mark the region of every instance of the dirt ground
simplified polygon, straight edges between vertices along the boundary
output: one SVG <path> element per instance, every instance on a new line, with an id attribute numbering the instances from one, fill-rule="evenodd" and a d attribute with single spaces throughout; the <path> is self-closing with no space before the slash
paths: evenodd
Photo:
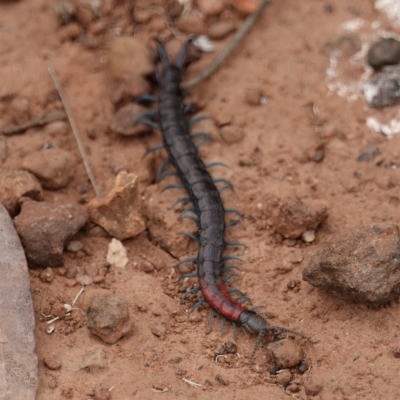
<path id="1" fill-rule="evenodd" d="M 155 184 L 155 171 L 166 155 L 143 159 L 146 148 L 161 141 L 159 132 L 123 138 L 107 128 L 114 111 L 110 98 L 111 80 L 108 67 L 108 50 L 115 35 L 131 36 L 134 32 L 146 44 L 151 43 L 145 25 L 135 32 L 129 15 L 130 5 L 123 2 L 104 3 L 107 11 L 105 27 L 99 29 L 90 20 L 84 35 L 70 41 L 54 12 L 55 0 L 22 0 L 18 2 L 0 2 L 0 126 L 12 123 L 7 107 L 10 97 L 29 99 L 32 116 L 60 107 L 47 67 L 51 62 L 60 76 L 101 191 L 108 190 L 119 167 L 138 175 L 148 226 L 160 220 L 157 239 L 146 230 L 137 237 L 124 241 L 130 261 L 124 270 L 109 270 L 103 282 L 85 287 L 85 293 L 101 287 L 127 298 L 134 327 L 133 334 L 110 346 L 90 334 L 78 309 L 73 312 L 74 318 L 56 322 L 53 334 L 46 333 L 47 324 L 43 316 L 54 304 L 71 302 L 81 287 L 58 273 L 51 283 L 42 282 L 38 270 L 31 271 L 31 285 L 35 311 L 39 373 L 38 400 L 94 398 L 94 389 L 109 388 L 112 399 L 272 399 L 396 399 L 400 397 L 400 361 L 393 354 L 400 345 L 397 302 L 376 310 L 335 297 L 302 282 L 302 271 L 318 248 L 344 229 L 378 222 L 397 222 L 400 217 L 399 175 L 400 137 L 371 132 L 365 121 L 372 116 L 383 122 L 395 118 L 398 106 L 377 110 L 369 108 L 360 94 L 359 82 L 366 77 L 363 52 L 383 32 L 400 33 L 384 15 L 374 9 L 374 1 L 358 0 L 273 1 L 230 59 L 210 79 L 191 89 L 192 97 L 205 106 L 201 112 L 244 132 L 242 141 L 226 144 L 215 125 L 212 132 L 214 141 L 202 147 L 201 154 L 205 161 L 221 160 L 230 169 L 216 168 L 215 173 L 233 181 L 234 193 L 223 192 L 224 203 L 243 212 L 244 221 L 229 230 L 228 238 L 245 242 L 249 249 L 234 252 L 244 259 L 239 275 L 230 282 L 251 297 L 254 304 L 264 305 L 270 324 L 291 328 L 320 341 L 316 344 L 301 342 L 309 368 L 302 376 L 294 369 L 292 381 L 299 383 L 300 392 L 293 393 L 276 383 L 276 377 L 268 372 L 264 346 L 258 351 L 253 369 L 246 365 L 256 339 L 238 332 L 236 353 L 215 359 L 216 352 L 227 340 L 234 341 L 230 327 L 221 338 L 218 318 L 211 331 L 208 324 L 209 308 L 205 306 L 189 317 L 188 311 L 195 299 L 181 301 L 182 285 L 175 267 L 178 257 L 195 255 L 196 246 L 180 240 L 178 233 L 191 225 L 178 220 L 180 209 L 171 209 L 176 193 L 161 191 L 165 183 Z M 278 202 L 296 198 L 306 201 L 319 198 L 327 204 L 328 216 L 312 243 L 282 243 L 270 222 L 270 214 Z M 42 127 L 6 137 L 9 153 L 1 167 L 2 172 L 17 169 L 25 156 L 49 142 L 80 157 L 72 133 L 51 138 Z M 65 268 L 74 265 L 81 269 L 91 266 L 103 267 L 110 238 L 93 234 L 89 228 L 76 235 L 84 245 L 82 254 L 65 253 Z M 46 202 L 78 202 L 82 196 L 77 189 L 88 182 L 82 161 L 77 163 L 73 181 L 61 191 L 45 191 Z M 190 66 L 184 76 L 192 76 L 211 62 L 215 55 L 211 52 Z M 370 162 L 356 161 L 369 143 L 379 148 L 380 154 Z M 261 91 L 268 101 L 260 105 L 250 105 L 245 96 L 252 88 Z M 354 36 L 355 52 L 342 47 L 340 38 L 350 33 Z M 78 370 L 84 356 L 98 354 L 94 367 Z M 42 360 L 51 355 L 61 362 L 60 370 L 50 370 Z M 137 259 L 144 259 L 162 268 L 141 270 Z M 304 383 L 320 385 L 314 396 L 305 392 Z M 176 241 L 176 248 L 167 253 L 158 243 Z M 228 38 L 216 42 L 218 51 L 227 44 Z M 89 201 L 95 194 L 90 190 L 83 195 Z M 194 388 L 183 379 L 202 385 Z"/>

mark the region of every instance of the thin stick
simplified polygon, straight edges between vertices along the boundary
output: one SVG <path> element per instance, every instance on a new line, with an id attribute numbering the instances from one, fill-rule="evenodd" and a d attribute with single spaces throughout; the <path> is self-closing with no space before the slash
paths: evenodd
<path id="1" fill-rule="evenodd" d="M 94 190 L 96 196 L 99 196 L 100 193 L 95 181 L 89 165 L 79 133 L 77 128 L 70 108 L 64 92 L 57 74 L 55 70 L 52 65 L 48 65 L 48 70 L 54 82 L 56 88 L 58 92 L 67 115 L 79 149 L 85 168 L 86 172 Z"/>
<path id="2" fill-rule="evenodd" d="M 11 135 L 22 132 L 28 129 L 33 127 L 42 126 L 54 121 L 63 120 L 67 118 L 67 114 L 63 111 L 54 111 L 38 116 L 34 117 L 26 122 L 16 125 L 11 125 L 0 129 L 0 135 L 2 134 L 7 135 Z"/>
<path id="3" fill-rule="evenodd" d="M 272 0 L 263 0 L 258 8 L 253 14 L 249 15 L 243 24 L 233 37 L 230 43 L 223 49 L 221 53 L 217 55 L 213 62 L 204 70 L 197 75 L 181 83 L 181 89 L 188 89 L 192 87 L 206 79 L 219 68 L 222 63 L 227 59 L 243 38 L 251 28 L 254 24 L 266 6 L 271 3 Z"/>

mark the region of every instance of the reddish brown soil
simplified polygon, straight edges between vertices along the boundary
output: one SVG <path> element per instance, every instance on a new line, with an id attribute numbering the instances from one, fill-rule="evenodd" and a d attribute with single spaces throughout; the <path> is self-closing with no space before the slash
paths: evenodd
<path id="1" fill-rule="evenodd" d="M 231 282 L 251 297 L 254 303 L 264 305 L 271 324 L 287 327 L 319 340 L 318 345 L 302 344 L 310 369 L 303 375 L 294 374 L 293 380 L 301 383 L 311 378 L 323 388 L 315 397 L 306 394 L 303 386 L 298 394 L 292 394 L 277 385 L 267 370 L 264 347 L 257 352 L 254 371 L 245 365 L 256 340 L 241 333 L 237 337 L 238 354 L 213 359 L 216 350 L 233 337 L 230 328 L 222 339 L 217 323 L 211 332 L 208 325 L 209 308 L 205 307 L 191 317 L 187 314 L 194 300 L 182 302 L 175 259 L 151 241 L 147 230 L 134 239 L 124 241 L 130 260 L 126 270 L 109 272 L 101 285 L 91 285 L 86 291 L 102 286 L 125 297 L 129 303 L 135 333 L 113 345 L 107 345 L 89 334 L 79 310 L 74 310 L 72 321 L 57 321 L 55 333 L 48 335 L 41 311 L 47 313 L 53 304 L 70 302 L 79 290 L 79 284 L 71 288 L 60 274 L 50 284 L 41 282 L 36 271 L 30 273 L 37 325 L 37 348 L 40 365 L 39 400 L 92 398 L 95 387 L 112 388 L 112 399 L 194 398 L 199 399 L 282 399 L 290 397 L 301 399 L 397 399 L 400 395 L 400 362 L 392 353 L 400 345 L 398 315 L 400 310 L 398 302 L 375 311 L 312 288 L 301 279 L 302 271 L 315 251 L 345 228 L 385 221 L 396 221 L 400 217 L 398 188 L 400 184 L 399 169 L 394 168 L 400 157 L 400 137 L 387 138 L 371 132 L 365 125 L 367 116 L 390 117 L 394 109 L 371 111 L 360 97 L 354 101 L 328 93 L 326 75 L 330 59 L 325 46 L 342 35 L 341 23 L 356 18 L 363 18 L 368 26 L 377 19 L 390 28 L 382 15 L 373 10 L 373 1 L 357 0 L 274 1 L 232 56 L 214 76 L 191 91 L 205 106 L 204 113 L 244 129 L 245 135 L 239 143 L 227 144 L 213 131 L 215 141 L 204 146 L 201 152 L 205 161 L 220 160 L 229 165 L 229 170 L 214 170 L 233 182 L 236 191 L 222 195 L 226 204 L 244 213 L 244 222 L 229 230 L 229 237 L 246 243 L 250 247 L 241 254 L 244 260 L 240 276 Z M 108 50 L 115 27 L 121 27 L 123 35 L 132 35 L 125 4 L 116 5 L 107 18 L 112 25 L 95 43 L 62 41 L 59 23 L 53 12 L 54 0 L 23 0 L 18 3 L 0 3 L 0 123 L 4 126 L 11 122 L 7 112 L 7 99 L 14 96 L 30 99 L 32 115 L 38 115 L 61 104 L 54 97 L 54 85 L 47 71 L 47 64 L 52 63 L 58 72 L 70 102 L 96 178 L 103 192 L 115 177 L 109 166 L 116 162 L 139 177 L 149 225 L 160 218 L 167 222 L 158 231 L 164 241 L 177 242 L 172 250 L 181 256 L 194 254 L 197 246 L 185 244 L 178 235 L 186 226 L 170 206 L 176 197 L 174 193 L 161 193 L 163 184 L 154 184 L 155 167 L 163 156 L 142 160 L 145 149 L 161 140 L 157 132 L 140 137 L 122 138 L 107 129 L 113 111 L 107 62 Z M 296 199 L 323 199 L 328 205 L 328 219 L 318 231 L 316 241 L 309 246 L 298 242 L 293 248 L 281 244 L 268 220 L 276 200 Z M 79 156 L 72 132 L 64 137 L 47 137 L 43 129 L 31 129 L 23 134 L 8 137 L 9 155 L 1 167 L 5 171 L 16 169 L 25 155 L 40 148 L 48 141 Z M 77 236 L 84 243 L 82 258 L 66 254 L 66 266 L 103 266 L 110 238 L 94 236 L 85 231 Z M 87 180 L 84 168 L 80 162 L 73 181 L 62 191 L 45 191 L 45 200 L 51 202 L 78 201 L 81 196 L 76 188 Z M 104 349 L 106 367 L 74 372 L 74 366 L 86 354 L 98 348 Z M 369 142 L 380 147 L 379 160 L 360 164 L 355 160 Z M 259 89 L 269 98 L 267 105 L 248 106 L 245 97 L 247 89 Z M 341 72 L 344 80 L 358 81 L 365 70 L 361 67 L 348 64 Z M 133 261 L 137 257 L 164 266 L 150 273 L 142 272 Z M 189 77 L 204 68 L 215 56 L 206 55 L 186 71 Z M 61 370 L 52 371 L 44 365 L 43 358 L 51 354 L 61 361 Z M 318 163 L 310 160 L 322 142 L 326 158 Z M 282 275 L 276 268 L 289 264 L 294 267 Z M 298 281 L 299 291 L 288 289 L 288 281 Z M 199 383 L 202 387 L 191 387 L 183 378 Z M 227 382 L 226 386 L 215 378 L 218 374 Z M 240 163 L 248 160 L 254 161 L 248 167 Z M 95 195 L 90 191 L 86 196 L 89 200 Z M 227 43 L 218 42 L 219 50 Z M 334 12 L 326 12 L 330 4 Z"/>

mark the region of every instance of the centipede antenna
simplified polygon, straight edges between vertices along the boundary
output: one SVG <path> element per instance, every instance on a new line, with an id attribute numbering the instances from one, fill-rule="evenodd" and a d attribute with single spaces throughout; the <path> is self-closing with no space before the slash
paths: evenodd
<path id="1" fill-rule="evenodd" d="M 158 50 L 160 58 L 161 63 L 164 69 L 170 65 L 168 54 L 163 43 L 158 40 L 156 40 Z"/>
<path id="2" fill-rule="evenodd" d="M 175 66 L 180 69 L 182 69 L 189 47 L 191 43 L 194 39 L 194 36 L 192 36 L 188 38 L 188 39 L 184 44 L 181 49 L 175 61 Z"/>
<path id="3" fill-rule="evenodd" d="M 299 332 L 282 327 L 276 326 L 269 326 L 268 325 L 267 330 L 272 332 L 274 335 L 281 332 L 293 334 L 306 340 L 313 344 L 316 344 L 320 341 L 314 341 L 309 337 Z"/>
<path id="4" fill-rule="evenodd" d="M 266 331 L 267 330 L 261 330 L 259 333 L 254 347 L 249 360 L 249 365 L 251 365 L 254 359 L 255 354 L 261 342 L 265 335 Z M 268 328 L 270 328 L 269 326 Z"/>

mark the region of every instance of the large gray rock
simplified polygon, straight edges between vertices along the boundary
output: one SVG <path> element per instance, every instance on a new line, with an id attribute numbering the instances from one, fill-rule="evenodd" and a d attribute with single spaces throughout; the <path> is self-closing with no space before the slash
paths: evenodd
<path id="1" fill-rule="evenodd" d="M 344 298 L 374 306 L 384 304 L 399 296 L 400 292 L 400 242 L 399 227 L 395 224 L 376 224 L 352 229 L 330 241 L 312 257 L 310 263 L 303 272 L 303 279 L 315 286 Z"/>
<path id="2" fill-rule="evenodd" d="M 33 308 L 30 290 L 30 281 L 27 264 L 21 243 L 6 209 L 0 204 L 0 290 L 0 348 L 2 356 L 0 363 L 0 399 L 34 400 L 36 391 L 38 375 L 35 341 L 35 325 Z"/>

